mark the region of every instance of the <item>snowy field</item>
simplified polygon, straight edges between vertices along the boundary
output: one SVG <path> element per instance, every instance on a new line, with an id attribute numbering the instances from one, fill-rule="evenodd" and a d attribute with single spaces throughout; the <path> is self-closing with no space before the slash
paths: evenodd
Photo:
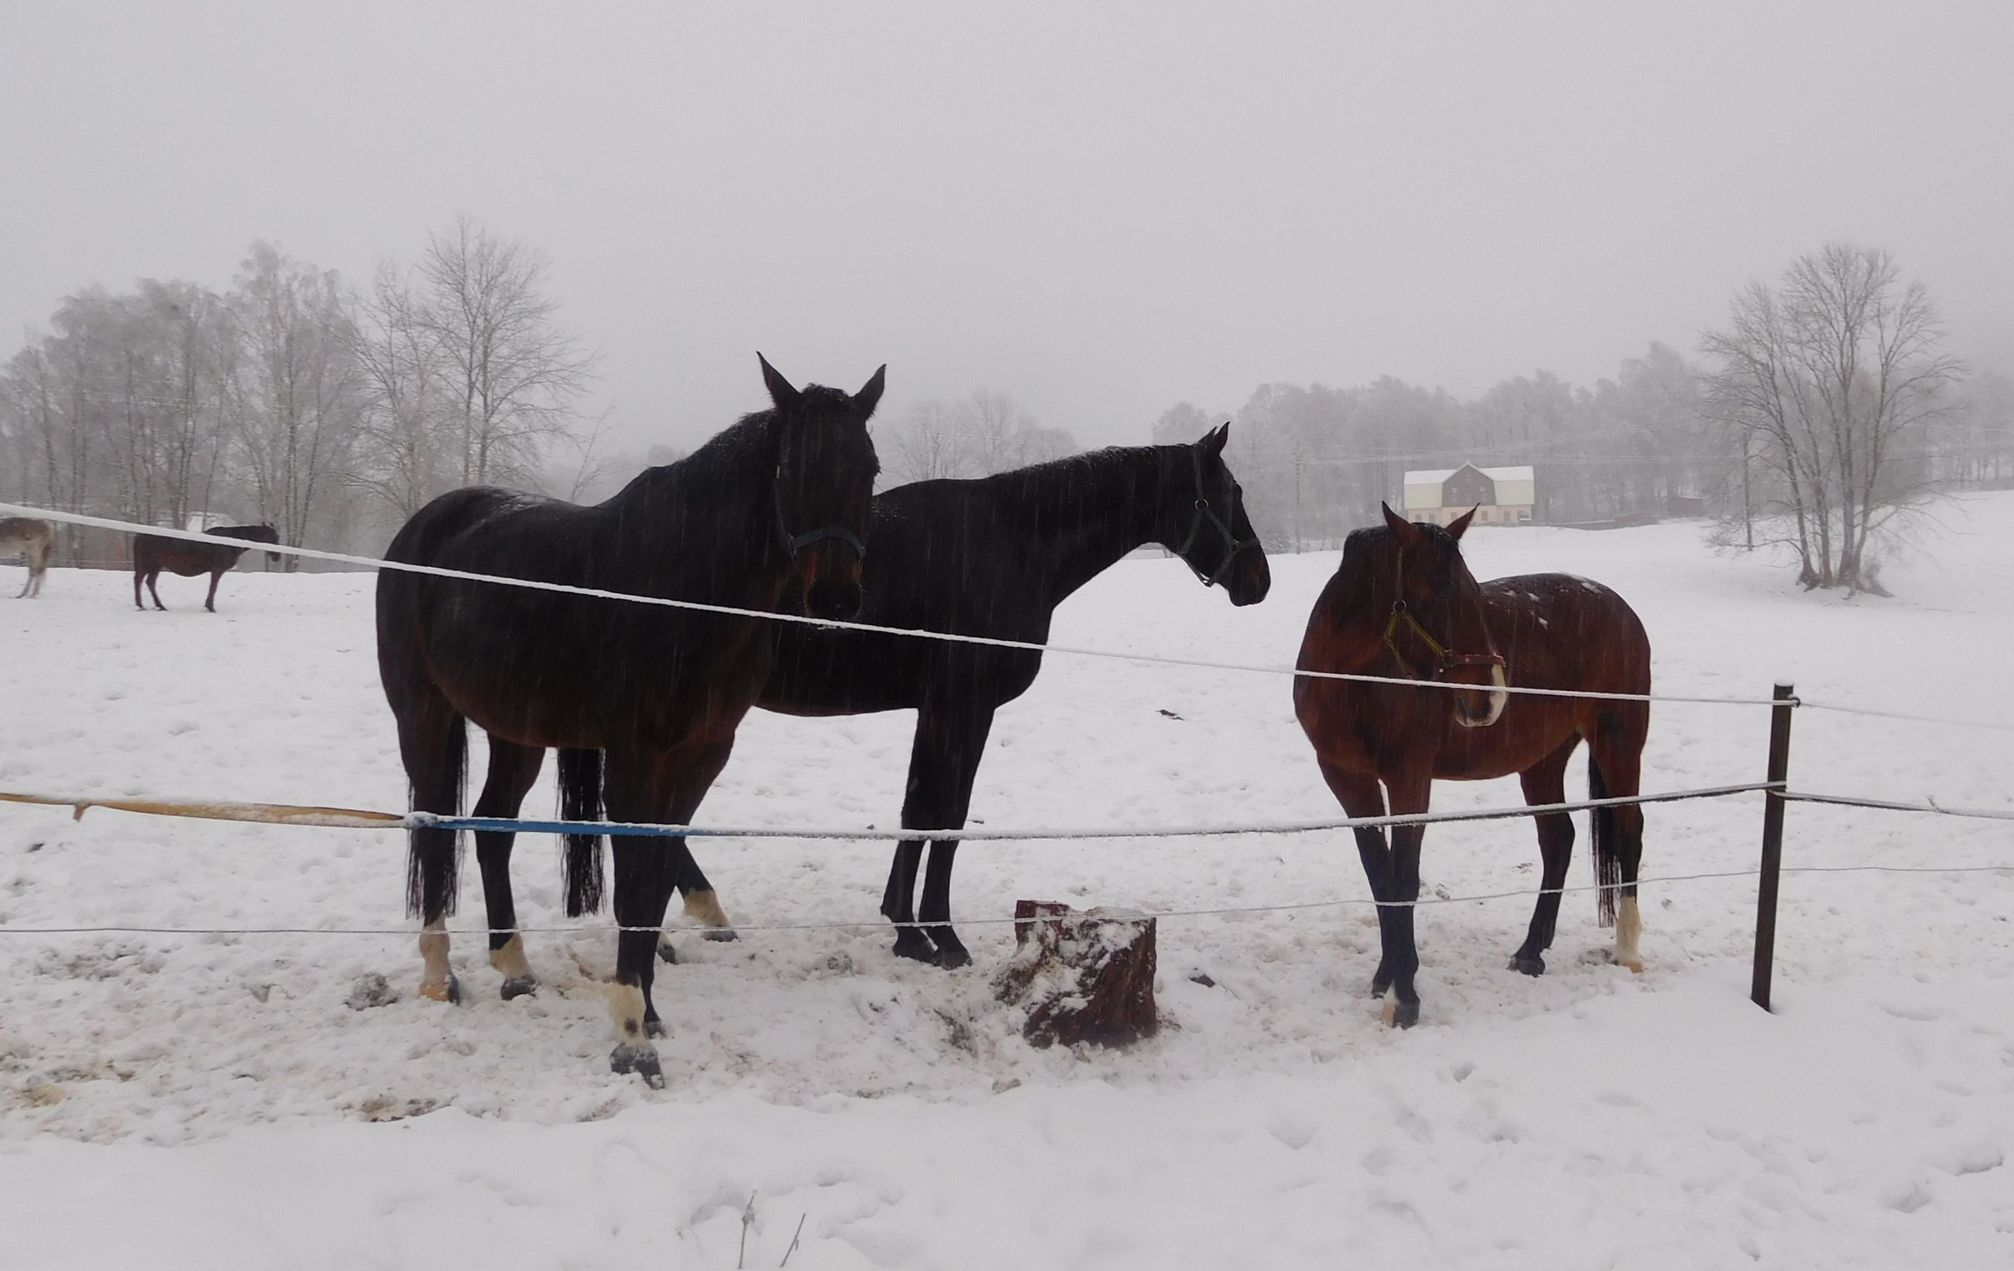
<path id="1" fill-rule="evenodd" d="M 222 825 L 0 806 L 0 926 L 402 928 L 402 935 L 0 935 L 0 1267 L 397 1267 L 778 1266 L 802 1225 L 791 1268 L 2014 1266 L 2014 873 L 1802 874 L 1785 878 L 1773 1017 L 1746 1002 L 1755 885 L 1745 878 L 1646 886 L 1642 976 L 1604 964 L 1590 896 L 1568 896 L 1544 979 L 1504 970 L 1531 913 L 1529 896 L 1423 910 L 1420 1027 L 1389 1032 L 1365 990 L 1378 940 L 1349 836 L 968 846 L 953 899 L 978 965 L 952 974 L 891 958 L 877 914 L 887 850 L 785 841 L 695 844 L 744 938 L 729 945 L 678 936 L 685 964 L 660 973 L 665 1092 L 607 1072 L 608 1026 L 595 981 L 613 966 L 613 936 L 561 917 L 553 842 L 527 836 L 516 854 L 519 904 L 530 953 L 545 986 L 535 998 L 502 1002 L 478 937 L 456 941 L 465 1008 L 416 999 L 420 962 L 403 914 L 400 834 Z M 403 809 L 404 782 L 375 671 L 368 575 L 231 574 L 206 615 L 199 580 L 163 580 L 170 613 L 134 613 L 127 576 L 56 570 L 39 602 L 0 601 L 0 789 L 197 796 Z M 2014 495 L 1949 504 L 1941 537 L 1884 572 L 1896 600 L 1801 595 L 1781 568 L 1708 554 L 1696 524 L 1611 532 L 1477 529 L 1466 541 L 1478 577 L 1563 568 L 1615 586 L 1646 620 L 1659 692 L 1759 696 L 1785 676 L 1808 698 L 1894 710 L 2014 720 Z M 984 825 L 1158 824 L 1336 816 L 1278 678 L 1053 657 L 1033 691 L 1001 713 L 973 803 Z M 1127 1053 L 1033 1051 L 988 988 L 1013 943 L 1005 918 L 1018 896 L 1164 910 L 1341 901 L 1333 907 L 1161 921 L 1162 1036 Z M 811 722 L 754 714 L 699 819 L 714 823 L 892 825 L 903 789 L 911 715 Z M 1235 611 L 1173 561 L 1124 561 L 1059 611 L 1057 642 L 1287 665 L 1334 554 L 1276 557 L 1270 600 Z M 2014 734 L 1803 711 L 1796 719 L 1792 783 L 1815 791 L 2014 806 Z M 2014 863 L 2014 824 L 1793 805 L 1787 864 L 1971 867 Z M 1644 768 L 1652 791 L 1760 780 L 1769 721 L 1757 708 L 1658 706 Z M 1762 805 L 1756 796 L 1648 808 L 1646 878 L 1753 866 Z M 1530 891 L 1538 868 L 1527 822 L 1433 827 L 1424 859 L 1429 894 Z M 1437 787 L 1439 809 L 1516 803 L 1515 781 Z M 400 1000 L 360 1011 L 344 1002 L 368 974 L 386 975 Z M 460 923 L 481 923 L 472 867 Z M 858 929 L 766 931 L 761 927 L 845 921 Z M 526 811 L 553 808 L 549 774 Z"/>

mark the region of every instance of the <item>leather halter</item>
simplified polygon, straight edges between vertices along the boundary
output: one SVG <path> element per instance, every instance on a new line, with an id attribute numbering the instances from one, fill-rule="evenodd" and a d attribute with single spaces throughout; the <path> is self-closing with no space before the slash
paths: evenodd
<path id="1" fill-rule="evenodd" d="M 1197 492 L 1193 505 L 1194 515 L 1188 532 L 1176 552 L 1208 588 L 1217 585 L 1234 560 L 1241 552 L 1259 545 L 1259 538 L 1240 540 L 1231 526 L 1211 508 L 1205 490 L 1200 442 L 1190 447 Z M 1187 554 L 1196 541 L 1206 521 L 1216 529 L 1225 548 L 1225 554 L 1214 572 L 1206 574 L 1188 559 Z"/>
<path id="2" fill-rule="evenodd" d="M 1383 641 L 1398 663 L 1404 675 L 1410 678 L 1422 678 L 1417 670 L 1399 649 L 1396 637 L 1401 627 L 1406 627 L 1431 650 L 1436 661 L 1426 679 L 1440 679 L 1450 671 L 1470 667 L 1506 667 L 1505 659 L 1499 654 L 1456 654 L 1429 632 L 1410 611 L 1404 597 L 1404 548 L 1399 547 L 1397 572 L 1397 591 L 1384 632 Z"/>
<path id="3" fill-rule="evenodd" d="M 784 518 L 781 496 L 781 466 L 779 465 L 773 488 L 772 502 L 775 512 L 775 522 L 778 541 L 791 559 L 795 560 L 803 548 L 822 541 L 837 540 L 852 546 L 858 557 L 864 561 L 866 550 L 865 544 L 859 536 L 846 527 L 835 524 L 796 534 L 790 532 Z"/>

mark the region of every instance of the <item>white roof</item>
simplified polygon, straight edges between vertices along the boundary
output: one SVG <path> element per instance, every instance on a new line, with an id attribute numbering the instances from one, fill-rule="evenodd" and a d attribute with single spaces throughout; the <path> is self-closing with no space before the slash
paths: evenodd
<path id="1" fill-rule="evenodd" d="M 1522 466 L 1480 467 L 1475 469 L 1494 481 L 1534 481 L 1534 467 L 1529 465 Z M 1404 485 L 1440 484 L 1462 469 L 1457 468 L 1441 470 L 1419 470 L 1407 471 L 1404 475 Z"/>

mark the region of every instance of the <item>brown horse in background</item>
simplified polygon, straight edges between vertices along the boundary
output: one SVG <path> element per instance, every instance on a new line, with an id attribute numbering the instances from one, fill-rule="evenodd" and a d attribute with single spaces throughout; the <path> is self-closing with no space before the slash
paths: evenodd
<path id="1" fill-rule="evenodd" d="M 1581 739 L 1588 741 L 1590 797 L 1635 796 L 1649 717 L 1647 702 L 1503 693 L 1504 686 L 1620 694 L 1648 694 L 1651 649 L 1639 618 L 1621 598 L 1602 585 L 1564 574 L 1526 575 L 1477 584 L 1457 546 L 1474 510 L 1444 528 L 1407 522 L 1386 506 L 1386 525 L 1351 533 L 1340 565 L 1314 607 L 1299 656 L 1299 669 L 1475 685 L 1474 691 L 1304 678 L 1295 681 L 1294 706 L 1326 780 L 1350 817 L 1397 815 L 1427 812 L 1433 779 L 1480 780 L 1519 774 L 1528 806 L 1565 802 L 1565 768 Z M 1392 1023 L 1407 1027 L 1418 1019 L 1414 925 L 1423 825 L 1394 826 L 1390 844 L 1376 827 L 1354 831 L 1378 912 L 1383 955 L 1372 982 L 1373 994 L 1392 996 Z M 1639 804 L 1594 809 L 1592 819 L 1600 920 L 1616 923 L 1615 961 L 1641 971 L 1636 893 L 1643 819 Z M 1570 815 L 1556 812 L 1535 817 L 1543 861 L 1541 890 L 1525 942 L 1511 958 L 1511 969 L 1542 974 L 1575 837 Z"/>
<path id="2" fill-rule="evenodd" d="M 0 558 L 19 555 L 28 571 L 28 578 L 17 598 L 39 597 L 53 546 L 55 529 L 53 523 L 38 519 L 10 517 L 0 519 Z"/>
<path id="3" fill-rule="evenodd" d="M 204 608 L 215 613 L 214 601 L 222 574 L 232 568 L 250 546 L 203 543 L 140 533 L 132 540 L 135 606 L 144 611 L 141 590 L 143 580 L 157 610 L 165 610 L 155 585 L 162 569 L 190 578 L 209 572 L 211 578 Z M 256 543 L 278 544 L 279 538 L 272 525 L 216 526 L 204 532 L 224 538 Z M 279 562 L 279 553 L 267 552 L 269 562 Z"/>

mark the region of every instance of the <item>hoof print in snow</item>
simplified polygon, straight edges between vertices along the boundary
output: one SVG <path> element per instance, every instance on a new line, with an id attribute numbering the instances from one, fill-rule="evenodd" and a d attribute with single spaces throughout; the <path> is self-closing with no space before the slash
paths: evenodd
<path id="1" fill-rule="evenodd" d="M 1218 982 L 1206 972 L 1198 971 L 1188 977 L 1189 981 L 1205 988 L 1216 988 Z"/>
<path id="2" fill-rule="evenodd" d="M 398 993 L 392 989 L 384 974 L 369 973 L 359 977 L 344 1002 L 352 1010 L 361 1010 L 388 1005 L 398 1000 Z"/>
<path id="3" fill-rule="evenodd" d="M 393 1122 L 424 1115 L 435 1110 L 439 1105 L 435 1100 L 420 1098 L 402 1100 L 386 1095 L 379 1095 L 366 1100 L 357 1106 L 356 1110 L 363 1120 L 378 1123 Z"/>
<path id="4" fill-rule="evenodd" d="M 1029 1014 L 1022 1032 L 1032 1045 L 1093 1043 L 1119 1047 L 1156 1034 L 1159 1022 L 1153 987 L 1157 960 L 1155 919 L 1126 910 L 1102 908 L 1079 912 L 1062 903 L 1021 900 L 1015 907 L 1017 951 L 995 983 L 1002 1002 L 1027 1004 Z"/>

